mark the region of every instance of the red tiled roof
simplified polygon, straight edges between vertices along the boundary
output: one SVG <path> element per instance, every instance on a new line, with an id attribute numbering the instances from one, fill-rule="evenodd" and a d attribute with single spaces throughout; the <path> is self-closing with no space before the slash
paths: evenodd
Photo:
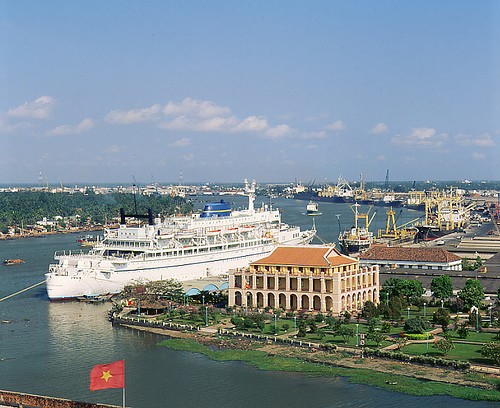
<path id="1" fill-rule="evenodd" d="M 374 246 L 360 255 L 360 260 L 375 260 L 380 261 L 384 260 L 391 261 L 404 261 L 427 262 L 448 263 L 457 261 L 462 259 L 460 257 L 441 248 L 420 248 L 398 247 Z"/>
<path id="2" fill-rule="evenodd" d="M 343 265 L 356 263 L 356 260 L 341 254 L 332 246 L 281 246 L 276 248 L 270 255 L 251 264 L 256 265 L 286 265 L 295 266 L 318 267 L 325 267 Z"/>

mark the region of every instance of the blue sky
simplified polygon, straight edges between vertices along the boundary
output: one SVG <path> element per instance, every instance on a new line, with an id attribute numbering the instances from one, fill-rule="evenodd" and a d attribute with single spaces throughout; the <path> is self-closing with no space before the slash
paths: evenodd
<path id="1" fill-rule="evenodd" d="M 184 182 L 238 182 L 250 177 L 260 181 L 335 181 L 340 174 L 350 180 L 384 180 L 388 168 L 391 180 L 500 179 L 500 1 L 271 1 L 5 1 L 0 1 L 0 145 L 3 153 L 0 162 L 0 183 L 37 182 L 40 170 L 50 183 L 158 181 L 178 181 L 181 172 Z"/>

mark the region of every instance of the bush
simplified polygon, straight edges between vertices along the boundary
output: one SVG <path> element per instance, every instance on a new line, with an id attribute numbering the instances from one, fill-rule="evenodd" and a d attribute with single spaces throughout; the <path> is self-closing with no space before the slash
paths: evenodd
<path id="1" fill-rule="evenodd" d="M 337 346 L 334 344 L 328 343 L 323 345 L 324 349 L 329 352 L 335 352 L 337 350 Z"/>
<path id="2" fill-rule="evenodd" d="M 433 335 L 429 333 L 430 334 L 422 333 L 408 333 L 410 334 L 406 334 L 407 339 L 410 340 L 423 340 L 432 339 L 433 337 Z"/>
<path id="3" fill-rule="evenodd" d="M 365 352 L 367 356 L 375 356 L 383 358 L 392 359 L 400 361 L 404 361 L 434 366 L 438 366 L 462 370 L 466 370 L 470 368 L 470 363 L 462 361 L 451 360 L 423 355 L 411 356 L 401 352 L 393 352 L 385 350 L 378 350 L 366 349 Z"/>
<path id="4" fill-rule="evenodd" d="M 316 313 L 315 319 L 314 317 L 315 322 L 319 323 L 323 322 L 324 318 L 324 315 L 322 313 L 318 313 L 317 315 Z"/>

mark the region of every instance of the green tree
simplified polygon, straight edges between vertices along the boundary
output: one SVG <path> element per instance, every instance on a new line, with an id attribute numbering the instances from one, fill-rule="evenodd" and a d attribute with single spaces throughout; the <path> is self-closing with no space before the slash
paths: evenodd
<path id="1" fill-rule="evenodd" d="M 465 286 L 459 293 L 460 299 L 464 300 L 464 306 L 469 309 L 473 306 L 480 307 L 481 302 L 484 297 L 484 291 L 482 285 L 478 279 L 467 279 Z"/>
<path id="2" fill-rule="evenodd" d="M 438 340 L 434 343 L 436 348 L 444 355 L 454 348 L 452 341 L 445 338 L 443 338 Z"/>
<path id="3" fill-rule="evenodd" d="M 388 306 L 385 317 L 392 320 L 399 320 L 401 317 L 401 313 L 403 306 L 403 304 L 400 297 L 396 296 L 391 299 Z"/>
<path id="4" fill-rule="evenodd" d="M 453 288 L 450 276 L 446 275 L 442 275 L 435 278 L 431 280 L 431 290 L 434 297 L 442 299 L 448 298 L 453 295 Z"/>
<path id="5" fill-rule="evenodd" d="M 297 337 L 305 337 L 306 335 L 307 330 L 307 326 L 306 322 L 302 319 L 298 322 L 298 330 Z"/>
<path id="6" fill-rule="evenodd" d="M 363 310 L 363 317 L 367 319 L 367 320 L 371 320 L 372 318 L 380 316 L 379 315 L 379 311 L 376 305 L 371 301 L 367 301 L 364 303 Z"/>
<path id="7" fill-rule="evenodd" d="M 404 297 L 408 303 L 413 299 L 419 298 L 423 295 L 424 291 L 422 284 L 420 281 L 408 279 L 390 278 L 384 282 L 380 295 L 381 299 L 386 299 L 388 294 L 389 300 L 389 304 L 394 297 Z"/>
<path id="8" fill-rule="evenodd" d="M 378 331 L 373 331 L 367 335 L 367 338 L 375 342 L 378 348 L 380 345 L 385 338 L 385 336 L 382 332 Z"/>
<path id="9" fill-rule="evenodd" d="M 184 293 L 184 289 L 182 283 L 176 280 L 172 279 L 165 280 L 147 282 L 145 285 L 147 293 L 162 298 L 175 301 L 179 301 L 183 297 Z"/>
<path id="10" fill-rule="evenodd" d="M 443 331 L 446 331 L 448 326 L 450 322 L 450 315 L 448 310 L 444 308 L 439 308 L 434 312 L 433 317 L 433 323 L 441 325 Z"/>
<path id="11" fill-rule="evenodd" d="M 412 299 L 419 298 L 423 295 L 424 291 L 423 286 L 421 281 L 406 279 L 401 280 L 400 287 L 399 292 L 400 290 L 400 296 L 404 296 L 409 303 Z"/>
<path id="12" fill-rule="evenodd" d="M 351 313 L 350 315 L 349 311 L 344 311 L 343 316 L 343 322 L 347 324 L 349 323 L 351 318 Z"/>
<path id="13" fill-rule="evenodd" d="M 428 324 L 426 321 L 419 317 L 414 317 L 416 318 L 411 318 L 406 320 L 404 326 L 404 331 L 407 333 L 418 334 L 422 333 L 428 328 Z"/>
<path id="14" fill-rule="evenodd" d="M 380 299 L 382 299 L 386 301 L 388 300 L 390 301 L 393 297 L 398 296 L 400 295 L 399 290 L 400 283 L 401 279 L 395 278 L 389 278 L 383 283 L 382 288 L 380 294 Z"/>
<path id="15" fill-rule="evenodd" d="M 469 333 L 469 331 L 467 323 L 464 322 L 460 324 L 456 331 L 457 331 L 458 336 L 462 339 L 464 339 L 468 337 Z"/>
<path id="16" fill-rule="evenodd" d="M 494 364 L 496 365 L 500 365 L 500 342 L 491 342 L 484 345 L 481 350 L 481 354 L 485 357 L 490 359 L 493 360 Z"/>
<path id="17" fill-rule="evenodd" d="M 351 327 L 346 325 L 342 325 L 336 334 L 344 338 L 344 343 L 348 343 L 349 339 L 354 336 L 354 329 Z"/>

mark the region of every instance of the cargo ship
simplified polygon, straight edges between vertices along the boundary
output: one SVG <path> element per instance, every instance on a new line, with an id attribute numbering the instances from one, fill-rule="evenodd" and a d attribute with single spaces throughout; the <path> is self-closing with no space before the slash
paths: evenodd
<path id="1" fill-rule="evenodd" d="M 342 253 L 349 255 L 349 254 L 358 253 L 367 250 L 374 241 L 374 234 L 368 229 L 376 214 L 376 212 L 370 217 L 371 206 L 366 213 L 360 213 L 359 210 L 360 204 L 356 203 L 350 207 L 354 214 L 354 224 L 352 227 L 341 232 L 338 239 Z M 365 219 L 365 225 L 360 227 L 359 223 L 359 219 Z"/>

